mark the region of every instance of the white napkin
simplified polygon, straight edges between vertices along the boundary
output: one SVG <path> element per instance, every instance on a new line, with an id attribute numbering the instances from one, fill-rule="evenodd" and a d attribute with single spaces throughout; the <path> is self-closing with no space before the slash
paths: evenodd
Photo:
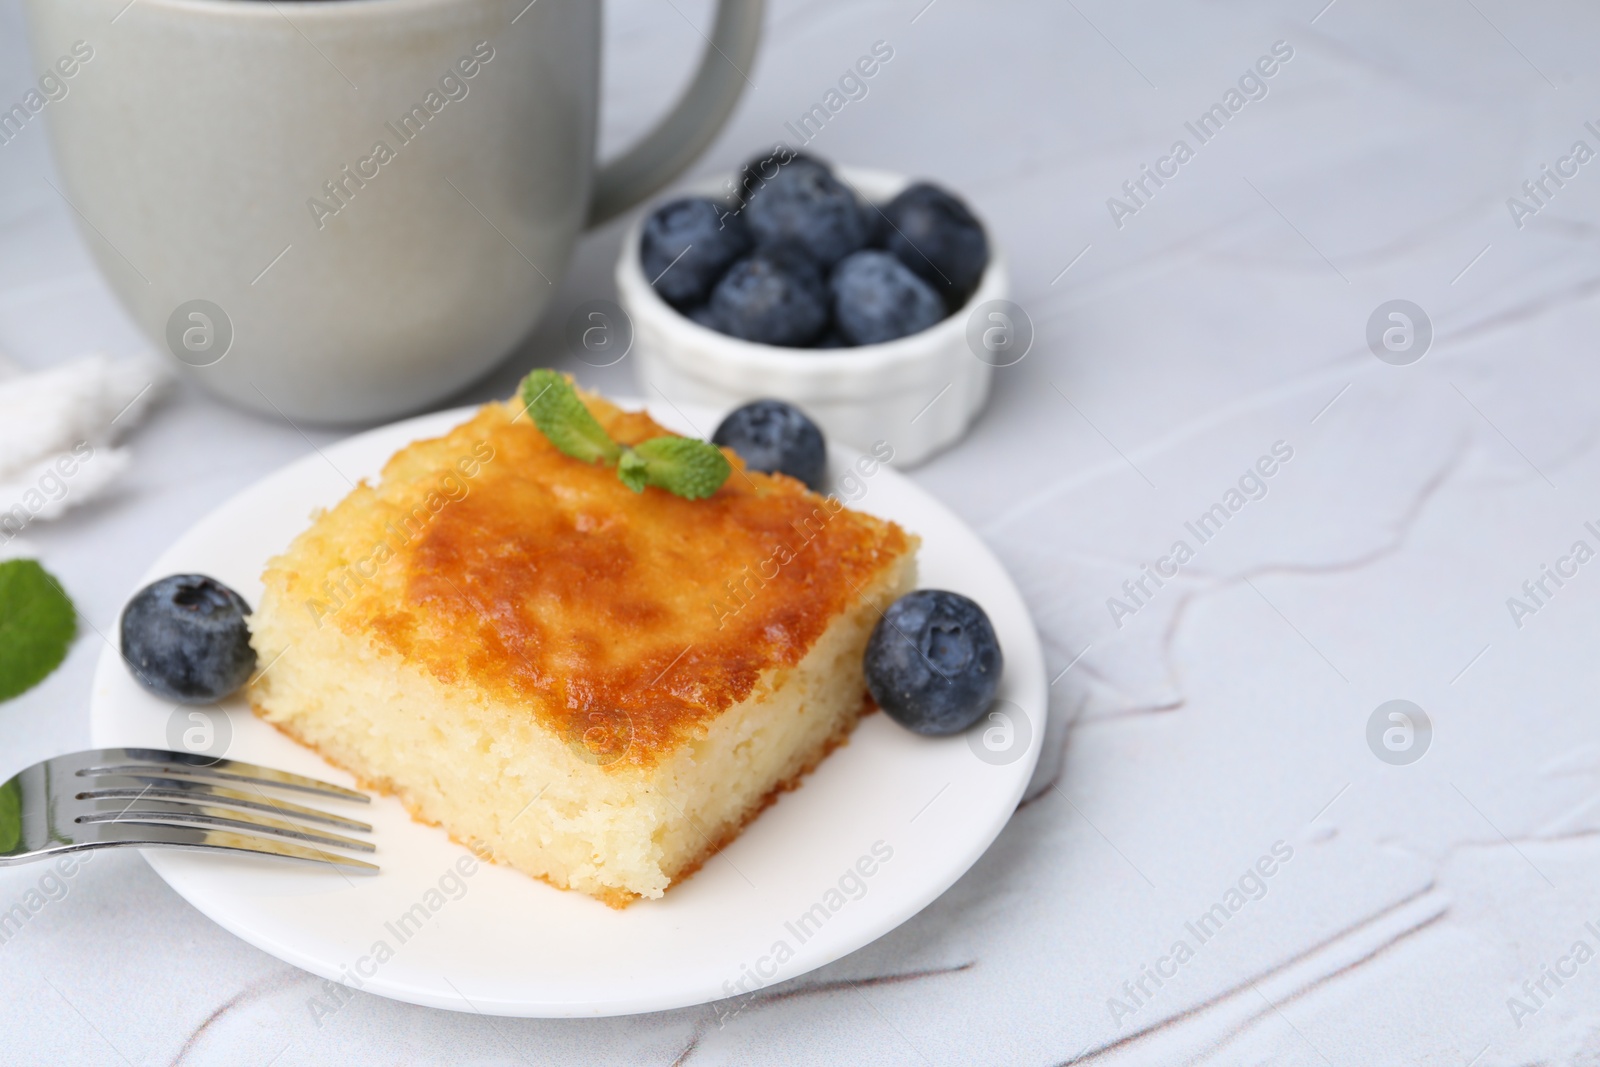
<path id="1" fill-rule="evenodd" d="M 52 519 L 100 494 L 124 471 L 130 458 L 127 450 L 113 445 L 126 430 L 139 422 L 170 379 L 170 372 L 152 356 L 117 360 L 98 353 L 45 371 L 25 373 L 0 354 L 0 544 L 9 544 L 32 523 Z"/>

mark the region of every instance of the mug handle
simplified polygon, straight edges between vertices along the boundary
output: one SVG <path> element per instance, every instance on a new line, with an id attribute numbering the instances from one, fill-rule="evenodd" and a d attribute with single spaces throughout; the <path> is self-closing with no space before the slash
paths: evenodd
<path id="1" fill-rule="evenodd" d="M 673 109 L 650 134 L 623 155 L 600 168 L 594 181 L 587 226 L 591 228 L 602 224 L 648 197 L 686 169 L 721 129 L 741 95 L 760 37 L 764 0 L 719 0 L 715 24 L 695 77 Z"/>

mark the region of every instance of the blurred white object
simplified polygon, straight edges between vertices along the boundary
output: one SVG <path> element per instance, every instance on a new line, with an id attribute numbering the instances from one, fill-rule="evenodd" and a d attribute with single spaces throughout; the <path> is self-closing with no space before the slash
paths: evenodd
<path id="1" fill-rule="evenodd" d="M 104 355 L 93 355 L 47 370 L 24 374 L 0 355 L 0 543 L 9 542 L 33 522 L 51 519 L 97 495 L 126 468 L 129 451 L 112 446 L 122 433 L 139 422 L 170 379 L 170 372 L 153 357 L 113 360 Z"/>
<path id="2" fill-rule="evenodd" d="M 879 441 L 891 445 L 895 466 L 912 467 L 959 440 L 986 403 L 993 368 L 1015 359 L 979 358 L 967 334 L 974 318 L 986 305 L 1004 302 L 1008 289 L 1007 273 L 991 232 L 990 263 L 968 304 L 927 330 L 891 342 L 838 349 L 790 349 L 744 341 L 703 327 L 676 310 L 658 295 L 640 267 L 639 242 L 647 211 L 628 230 L 615 273 L 621 304 L 633 324 L 636 374 L 645 397 L 724 410 L 758 398 L 777 398 L 797 405 L 819 424 L 827 436 L 863 451 L 874 451 Z M 870 202 L 889 201 L 909 183 L 905 177 L 885 172 L 840 166 L 834 171 Z M 715 197 L 723 191 L 718 183 L 704 183 L 689 191 Z"/>

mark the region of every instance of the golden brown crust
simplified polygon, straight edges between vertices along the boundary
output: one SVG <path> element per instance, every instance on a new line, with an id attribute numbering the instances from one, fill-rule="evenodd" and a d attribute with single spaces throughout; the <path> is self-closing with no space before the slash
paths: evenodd
<path id="1" fill-rule="evenodd" d="M 410 445 L 390 459 L 379 487 L 361 487 L 314 526 L 310 540 L 276 562 L 317 617 L 390 650 L 439 680 L 530 713 L 547 729 L 571 736 L 600 716 L 609 724 L 624 716 L 632 739 L 615 770 L 648 766 L 704 730 L 709 720 L 751 696 L 764 671 L 796 665 L 832 621 L 914 542 L 897 526 L 828 501 L 787 477 L 750 472 L 730 453 L 736 471 L 712 498 L 692 502 L 653 488 L 635 495 L 607 467 L 587 465 L 562 454 L 512 405 L 492 404 L 446 436 Z M 623 412 L 598 397 L 585 400 L 614 439 L 632 444 L 667 432 L 643 414 Z M 364 560 L 357 579 L 340 577 Z"/>

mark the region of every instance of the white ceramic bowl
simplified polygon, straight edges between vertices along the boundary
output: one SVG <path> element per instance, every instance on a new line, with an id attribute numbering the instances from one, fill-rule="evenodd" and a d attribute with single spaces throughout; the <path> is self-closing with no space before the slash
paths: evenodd
<path id="1" fill-rule="evenodd" d="M 679 313 L 656 293 L 640 267 L 639 243 L 646 212 L 629 230 L 615 271 L 622 307 L 632 320 L 636 375 L 646 398 L 724 409 L 766 396 L 791 402 L 806 411 L 829 437 L 865 452 L 886 441 L 898 466 L 917 464 L 960 439 L 987 399 L 992 366 L 976 356 L 968 340 L 968 323 L 976 307 L 1008 296 L 1006 270 L 991 237 L 990 264 L 968 304 L 926 331 L 888 343 L 826 350 L 787 348 L 744 341 L 701 326 Z M 870 202 L 885 203 L 910 183 L 906 177 L 879 171 L 836 166 L 836 174 Z M 721 198 L 723 188 L 710 182 L 689 192 Z"/>

